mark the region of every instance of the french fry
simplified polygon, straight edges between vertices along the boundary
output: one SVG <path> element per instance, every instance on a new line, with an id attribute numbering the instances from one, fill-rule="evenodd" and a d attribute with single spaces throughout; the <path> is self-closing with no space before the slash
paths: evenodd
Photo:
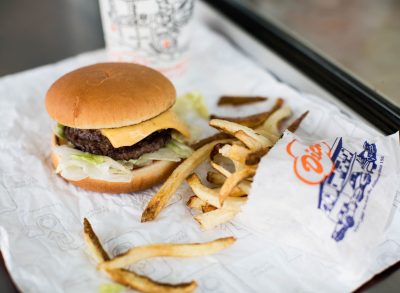
<path id="1" fill-rule="evenodd" d="M 257 133 L 261 134 L 268 138 L 268 139 L 274 143 L 278 140 L 281 134 L 281 132 L 279 128 L 280 124 L 280 122 L 287 118 L 291 116 L 292 112 L 290 108 L 286 106 L 273 113 L 264 123 L 264 124 L 256 129 Z"/>
<path id="2" fill-rule="evenodd" d="M 232 191 L 242 180 L 254 175 L 256 171 L 256 168 L 254 168 L 248 167 L 233 173 L 228 177 L 222 186 L 220 190 L 219 197 L 219 202 L 222 204 L 226 199 Z"/>
<path id="3" fill-rule="evenodd" d="M 227 237 L 225 238 L 220 238 L 213 241 L 202 243 L 180 244 L 167 243 L 161 244 L 154 244 L 134 247 L 128 250 L 127 252 L 112 259 L 104 262 L 99 265 L 99 268 L 105 270 L 121 268 L 135 263 L 142 260 L 157 257 L 178 257 L 182 258 L 204 256 L 216 253 L 232 245 L 237 240 L 233 237 Z"/>
<path id="4" fill-rule="evenodd" d="M 84 240 L 87 245 L 92 256 L 96 261 L 97 263 L 105 261 L 107 261 L 110 259 L 107 253 L 103 248 L 101 244 L 90 223 L 87 218 L 84 218 L 83 227 L 84 227 L 83 234 Z"/>
<path id="5" fill-rule="evenodd" d="M 202 200 L 209 204 L 210 204 L 218 208 L 222 207 L 221 206 L 219 199 L 219 189 L 212 189 L 202 184 L 199 178 L 196 174 L 193 174 L 187 178 L 187 182 L 188 184 L 196 195 L 198 197 Z"/>
<path id="6" fill-rule="evenodd" d="M 228 145 L 230 144 L 225 144 L 219 149 L 219 153 L 235 162 L 238 162 L 244 165 L 246 163 L 246 159 L 251 153 L 251 151 L 247 148 L 243 146 L 236 144 Z"/>
<path id="7" fill-rule="evenodd" d="M 211 171 L 208 171 L 207 174 L 207 181 L 213 184 L 220 185 L 221 185 L 225 182 L 226 178 L 226 177 L 219 173 Z M 232 197 L 240 197 L 248 195 L 242 190 L 238 187 L 235 187 L 232 191 L 230 195 Z"/>
<path id="8" fill-rule="evenodd" d="M 177 285 L 156 282 L 147 277 L 137 274 L 133 272 L 121 269 L 112 269 L 110 270 L 105 270 L 112 280 L 136 290 L 147 293 L 160 292 L 182 293 L 193 292 L 197 288 L 197 284 L 193 281 L 189 283 L 175 284 Z M 84 239 L 89 249 L 95 260 L 99 263 L 111 260 L 105 251 L 102 246 L 89 221 L 85 217 L 84 222 L 84 227 L 83 231 Z"/>
<path id="9" fill-rule="evenodd" d="M 278 98 L 278 100 L 277 98 L 274 105 L 269 111 L 271 115 L 275 112 L 279 110 L 281 107 L 282 109 L 283 103 L 284 105 L 284 100 L 282 98 Z M 269 118 L 268 116 L 267 120 Z"/>
<path id="10" fill-rule="evenodd" d="M 249 194 L 250 192 L 251 186 L 251 182 L 245 180 L 241 182 L 238 185 L 238 186 L 245 194 Z"/>
<path id="11" fill-rule="evenodd" d="M 233 197 L 229 196 L 224 202 L 221 208 L 227 210 L 240 211 L 242 205 L 246 203 L 247 201 L 247 197 Z"/>
<path id="12" fill-rule="evenodd" d="M 246 159 L 245 160 L 245 164 L 248 165 L 253 165 L 258 164 L 263 156 L 267 154 L 270 149 L 271 148 L 265 148 L 267 149 L 262 149 L 251 153 L 247 155 Z"/>
<path id="13" fill-rule="evenodd" d="M 245 192 L 237 186 L 237 187 L 234 188 L 229 195 L 229 197 L 242 197 L 247 196 L 247 193 Z"/>
<path id="14" fill-rule="evenodd" d="M 283 100 L 281 98 L 277 99 L 273 107 L 268 111 L 262 112 L 255 114 L 247 116 L 241 117 L 230 117 L 214 115 L 210 115 L 210 120 L 213 119 L 218 119 L 225 120 L 240 124 L 254 129 L 255 128 L 262 125 L 272 114 L 280 108 L 281 108 L 283 104 Z"/>
<path id="15" fill-rule="evenodd" d="M 301 116 L 291 123 L 287 129 L 292 132 L 295 132 L 298 128 L 302 122 L 306 117 L 308 115 L 309 111 L 305 111 L 307 112 L 304 112 Z"/>
<path id="16" fill-rule="evenodd" d="M 196 209 L 202 211 L 203 213 L 211 211 L 216 209 L 217 208 L 209 204 L 205 201 L 201 199 L 196 196 L 192 196 L 187 203 L 187 206 L 190 208 Z"/>
<path id="17" fill-rule="evenodd" d="M 224 209 L 222 208 L 195 216 L 194 218 L 200 225 L 200 227 L 204 230 L 208 230 L 213 228 L 219 225 L 229 221 L 233 219 L 239 211 Z"/>
<path id="18" fill-rule="evenodd" d="M 126 286 L 130 287 L 135 290 L 142 292 L 157 293 L 157 292 L 180 293 L 187 293 L 192 292 L 198 287 L 195 281 L 190 282 L 186 283 L 176 284 L 169 284 L 156 282 L 145 276 L 140 275 L 124 269 L 114 269 L 112 270 L 107 270 L 108 275 L 115 281 Z"/>
<path id="19" fill-rule="evenodd" d="M 219 173 L 211 171 L 209 171 L 207 172 L 207 176 L 206 178 L 208 182 L 218 185 L 222 185 L 225 182 L 226 178 L 225 176 Z"/>
<path id="20" fill-rule="evenodd" d="M 233 145 L 225 144 L 223 147 L 219 148 L 219 152 L 222 156 L 227 158 L 231 160 L 235 168 L 236 172 L 244 169 L 247 168 L 246 163 L 248 161 L 247 158 L 251 153 L 258 153 L 262 151 L 263 151 L 263 149 L 257 150 L 259 151 L 252 152 L 247 148 L 240 143 L 241 144 L 235 143 L 231 144 Z"/>
<path id="21" fill-rule="evenodd" d="M 196 174 L 192 174 L 192 175 L 188 177 L 187 181 L 192 190 L 196 195 L 202 202 L 200 207 L 204 208 L 205 204 L 211 205 L 217 208 L 226 208 L 231 209 L 232 207 L 236 207 L 239 202 L 244 203 L 247 199 L 238 196 L 234 197 L 229 196 L 225 201 L 223 205 L 221 204 L 220 199 L 220 189 L 213 189 L 203 185 L 199 178 Z M 242 192 L 241 196 L 243 195 L 243 191 L 238 192 Z M 235 172 L 232 176 L 230 177 L 234 176 Z"/>
<path id="22" fill-rule="evenodd" d="M 150 221 L 155 219 L 161 211 L 166 205 L 172 196 L 180 186 L 186 178 L 188 176 L 192 173 L 194 169 L 207 159 L 210 152 L 216 144 L 229 142 L 231 140 L 218 140 L 210 143 L 198 149 L 192 153 L 192 155 L 185 160 L 175 169 L 167 180 L 166 180 L 157 193 L 150 201 L 144 211 L 141 218 L 141 222 L 145 222 Z"/>
<path id="23" fill-rule="evenodd" d="M 242 142 L 253 152 L 255 152 L 266 148 L 269 146 L 263 147 L 263 146 L 260 142 L 250 136 L 246 133 L 244 131 L 240 130 L 235 133 L 235 137 L 239 139 Z"/>
<path id="24" fill-rule="evenodd" d="M 227 105 L 239 106 L 249 104 L 266 101 L 268 97 L 254 96 L 221 96 L 218 102 L 218 106 Z"/>
<path id="25" fill-rule="evenodd" d="M 210 153 L 210 157 L 209 155 L 210 160 L 214 160 L 214 157 L 218 154 L 220 153 L 220 149 L 226 145 L 227 144 L 220 143 L 218 144 L 216 144 L 213 148 Z"/>
<path id="26" fill-rule="evenodd" d="M 209 125 L 222 131 L 229 134 L 233 135 L 243 142 L 249 148 L 254 151 L 259 149 L 266 148 L 272 145 L 271 141 L 267 138 L 257 133 L 250 128 L 239 124 L 228 121 L 218 119 L 214 119 L 209 121 Z"/>
<path id="27" fill-rule="evenodd" d="M 233 136 L 228 134 L 219 132 L 211 136 L 205 138 L 191 145 L 191 148 L 195 150 L 199 149 L 200 148 L 205 145 L 217 140 L 219 140 L 233 138 Z"/>
<path id="28" fill-rule="evenodd" d="M 226 177 L 232 176 L 230 175 L 233 174 L 220 165 L 216 164 L 215 162 L 211 161 L 210 163 L 213 168 L 222 174 Z M 245 180 L 238 184 L 238 186 L 245 194 L 249 194 L 250 193 L 251 183 Z"/>
<path id="29" fill-rule="evenodd" d="M 267 118 L 271 115 L 270 112 L 266 111 L 267 112 L 262 112 L 255 114 L 243 117 L 235 117 L 219 116 L 214 114 L 210 115 L 210 120 L 213 119 L 218 119 L 232 122 L 237 123 L 241 125 L 246 126 L 250 128 L 255 128 L 263 124 Z"/>
<path id="30" fill-rule="evenodd" d="M 210 161 L 211 166 L 216 170 L 222 174 L 225 178 L 224 182 L 226 181 L 226 177 L 229 177 L 232 173 L 224 168 L 224 167 L 218 164 L 213 161 Z"/>
<path id="31" fill-rule="evenodd" d="M 205 204 L 207 205 L 202 206 L 202 212 L 205 213 L 212 211 L 216 209 L 217 209 L 217 208 L 209 204 Z"/>
<path id="32" fill-rule="evenodd" d="M 186 205 L 190 208 L 201 210 L 203 209 L 203 208 L 207 203 L 203 200 L 199 198 L 195 195 L 190 197 Z"/>

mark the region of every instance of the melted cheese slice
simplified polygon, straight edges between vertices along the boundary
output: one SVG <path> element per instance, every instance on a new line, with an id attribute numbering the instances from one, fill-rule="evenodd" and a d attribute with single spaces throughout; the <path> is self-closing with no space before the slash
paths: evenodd
<path id="1" fill-rule="evenodd" d="M 101 129 L 101 133 L 106 137 L 107 137 L 115 149 L 116 148 L 126 146 L 130 146 L 137 143 L 151 134 L 159 130 L 168 129 L 175 129 L 186 137 L 190 137 L 190 132 L 186 126 L 172 110 L 168 110 L 160 115 L 148 120 L 135 125 L 128 126 L 119 128 Z"/>

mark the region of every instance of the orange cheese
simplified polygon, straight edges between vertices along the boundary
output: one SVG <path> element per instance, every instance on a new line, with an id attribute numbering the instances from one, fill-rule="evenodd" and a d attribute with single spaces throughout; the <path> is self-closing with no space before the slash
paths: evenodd
<path id="1" fill-rule="evenodd" d="M 169 110 L 149 120 L 142 122 L 138 124 L 119 128 L 101 129 L 102 134 L 109 139 L 114 148 L 126 146 L 130 146 L 140 141 L 151 134 L 159 130 L 168 129 L 174 129 L 182 134 L 187 137 L 191 136 L 190 135 L 189 131 L 185 124 L 180 120 L 173 110 Z"/>

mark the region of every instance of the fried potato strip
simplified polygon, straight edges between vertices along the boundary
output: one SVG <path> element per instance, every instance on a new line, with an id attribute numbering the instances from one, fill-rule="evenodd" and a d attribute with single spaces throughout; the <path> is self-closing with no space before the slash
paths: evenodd
<path id="1" fill-rule="evenodd" d="M 155 219 L 161 211 L 166 205 L 172 196 L 180 186 L 183 182 L 194 170 L 198 166 L 204 161 L 208 158 L 210 152 L 216 144 L 229 142 L 229 140 L 217 140 L 203 146 L 192 153 L 192 155 L 185 160 L 177 167 L 163 184 L 160 189 L 157 193 L 150 201 L 144 211 L 141 218 L 141 222 L 145 222 L 150 221 Z"/>
<path id="2" fill-rule="evenodd" d="M 233 237 L 228 237 L 222 238 L 213 241 L 202 243 L 180 244 L 167 243 L 159 244 L 152 244 L 130 248 L 127 252 L 116 257 L 111 260 L 103 262 L 99 266 L 100 269 L 115 269 L 124 267 L 135 263 L 142 260 L 157 257 L 177 257 L 182 258 L 204 256 L 214 254 L 232 245 L 237 240 Z"/>
<path id="3" fill-rule="evenodd" d="M 255 96 L 221 96 L 218 101 L 218 106 L 227 105 L 239 106 L 244 105 L 260 102 L 266 101 L 268 99 L 267 97 Z"/>
<path id="4" fill-rule="evenodd" d="M 159 283 L 145 276 L 140 275 L 133 272 L 122 269 L 106 269 L 105 271 L 112 280 L 138 291 L 148 293 L 162 292 L 179 293 L 186 293 L 193 292 L 197 288 L 197 284 L 193 281 L 188 283 L 175 284 Z M 85 218 L 83 223 L 84 227 L 83 232 L 85 242 L 95 260 L 100 263 L 111 260 L 103 248 L 89 221 Z"/>
<path id="5" fill-rule="evenodd" d="M 214 115 L 210 115 L 210 120 L 213 119 L 219 119 L 229 121 L 243 125 L 253 129 L 258 127 L 262 125 L 271 115 L 282 107 L 283 103 L 283 99 L 279 98 L 278 98 L 275 103 L 273 107 L 268 111 L 262 112 L 255 114 L 247 116 L 241 117 L 230 117 Z"/>

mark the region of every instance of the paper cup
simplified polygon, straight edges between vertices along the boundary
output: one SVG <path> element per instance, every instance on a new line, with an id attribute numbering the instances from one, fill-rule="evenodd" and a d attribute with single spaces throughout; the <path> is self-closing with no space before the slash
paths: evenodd
<path id="1" fill-rule="evenodd" d="M 170 76 L 178 74 L 183 72 L 188 61 L 188 49 L 191 32 L 191 25 L 194 6 L 194 0 L 99 0 L 106 47 L 111 61 L 130 62 L 139 63 L 156 69 Z"/>

